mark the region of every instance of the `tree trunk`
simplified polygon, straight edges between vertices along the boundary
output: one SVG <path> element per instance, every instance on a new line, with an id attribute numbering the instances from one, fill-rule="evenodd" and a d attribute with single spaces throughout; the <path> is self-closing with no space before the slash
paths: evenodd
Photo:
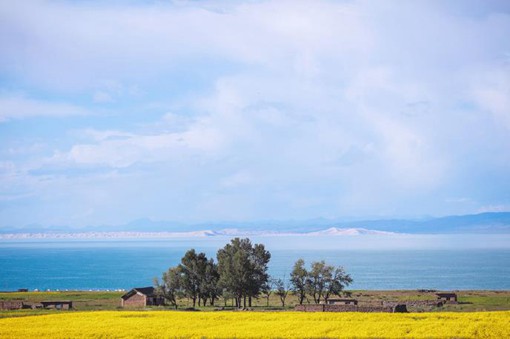
<path id="1" fill-rule="evenodd" d="M 246 295 L 244 295 L 243 298 L 243 307 L 246 308 Z"/>
<path id="2" fill-rule="evenodd" d="M 252 307 L 252 298 L 253 297 L 249 296 L 249 307 Z"/>

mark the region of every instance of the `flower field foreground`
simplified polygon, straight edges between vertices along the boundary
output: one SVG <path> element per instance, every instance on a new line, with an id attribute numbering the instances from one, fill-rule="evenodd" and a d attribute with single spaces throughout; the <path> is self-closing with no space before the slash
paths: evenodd
<path id="1" fill-rule="evenodd" d="M 496 338 L 510 338 L 510 312 L 442 313 L 387 314 L 381 313 L 310 313 L 288 312 L 189 312 L 167 311 L 97 311 L 95 312 L 64 312 L 57 314 L 0 319 L 0 338 L 20 338 L 99 337 L 104 338 L 111 337 L 122 338 L 139 337 L 164 338 L 251 338 L 255 337 L 270 338 Z"/>

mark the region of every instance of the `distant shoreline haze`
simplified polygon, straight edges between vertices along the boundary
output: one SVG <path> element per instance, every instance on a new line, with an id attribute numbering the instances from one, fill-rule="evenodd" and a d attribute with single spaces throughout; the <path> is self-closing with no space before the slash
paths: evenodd
<path id="1" fill-rule="evenodd" d="M 326 250 L 359 251 L 420 251 L 443 250 L 449 251 L 468 250 L 510 250 L 510 234 L 378 234 L 344 235 L 255 235 L 248 236 L 234 235 L 200 236 L 161 236 L 143 237 L 141 232 L 137 237 L 112 237 L 76 237 L 72 236 L 62 237 L 47 235 L 39 237 L 16 237 L 9 235 L 0 235 L 0 248 L 45 248 L 51 250 L 61 248 L 86 248 L 107 247 L 111 246 L 123 248 L 130 247 L 136 248 L 153 247 L 157 248 L 190 244 L 199 248 L 217 247 L 235 237 L 243 238 L 248 237 L 253 241 L 266 244 L 270 248 L 276 248 L 288 250 Z"/>
<path id="2" fill-rule="evenodd" d="M 177 236 L 200 236 L 233 235 L 304 234 L 306 233 L 318 235 L 325 234 L 333 235 L 401 233 L 410 234 L 510 234 L 510 212 L 489 212 L 478 214 L 432 218 L 416 220 L 410 219 L 380 219 L 349 221 L 345 221 L 338 219 L 318 219 L 298 221 L 271 221 L 187 223 L 167 221 L 155 221 L 148 219 L 140 219 L 122 225 L 110 226 L 93 226 L 78 228 L 74 228 L 70 226 L 54 226 L 32 225 L 13 227 L 0 227 L 0 239 L 5 238 L 4 234 L 12 234 L 12 237 L 44 237 L 48 234 L 61 234 L 61 237 L 79 237 L 83 238 L 96 237 L 118 237 L 120 233 L 124 237 L 138 237 L 137 233 L 144 233 L 144 237 Z M 157 235 L 155 233 L 166 233 Z"/>

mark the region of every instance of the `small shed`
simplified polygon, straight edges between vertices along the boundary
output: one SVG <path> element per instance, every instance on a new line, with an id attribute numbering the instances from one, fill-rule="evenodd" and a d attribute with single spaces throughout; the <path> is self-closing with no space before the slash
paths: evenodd
<path id="1" fill-rule="evenodd" d="M 332 299 L 327 299 L 325 302 L 325 304 L 330 305 L 358 305 L 358 301 L 355 299 L 342 299 L 334 298 L 336 299 L 330 298 Z"/>
<path id="2" fill-rule="evenodd" d="M 52 308 L 60 310 L 72 309 L 73 308 L 72 301 L 41 301 L 40 304 L 41 304 L 43 308 L 47 309 L 48 308 Z"/>
<path id="3" fill-rule="evenodd" d="M 129 291 L 121 297 L 121 307 L 136 307 L 157 306 L 165 305 L 164 300 L 161 296 L 156 295 L 154 287 L 144 287 L 140 288 L 134 288 Z"/>
<path id="4" fill-rule="evenodd" d="M 456 293 L 436 293 L 437 296 L 439 300 L 446 302 L 455 303 L 457 302 L 457 297 Z"/>
<path id="5" fill-rule="evenodd" d="M 0 299 L 0 310 L 14 310 L 23 308 L 24 303 L 22 302 L 24 301 L 14 300 L 7 300 L 1 301 Z"/>

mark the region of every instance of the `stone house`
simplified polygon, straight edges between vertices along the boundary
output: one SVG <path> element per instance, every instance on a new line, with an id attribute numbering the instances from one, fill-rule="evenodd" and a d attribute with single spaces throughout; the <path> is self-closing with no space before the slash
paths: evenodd
<path id="1" fill-rule="evenodd" d="M 13 300 L 2 300 L 4 301 L 0 301 L 0 310 L 14 310 L 21 309 L 24 307 L 24 303 L 23 301 Z"/>
<path id="2" fill-rule="evenodd" d="M 134 288 L 129 291 L 122 296 L 121 297 L 121 307 L 134 307 L 159 306 L 164 305 L 164 298 L 156 295 L 154 287 L 143 287 L 141 288 Z"/>

